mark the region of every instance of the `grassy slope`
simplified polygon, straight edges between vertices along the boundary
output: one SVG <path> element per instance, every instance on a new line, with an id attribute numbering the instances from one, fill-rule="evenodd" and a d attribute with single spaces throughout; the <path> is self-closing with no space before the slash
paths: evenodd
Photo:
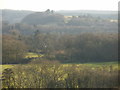
<path id="1" fill-rule="evenodd" d="M 104 66 L 108 67 L 112 65 L 114 69 L 117 69 L 118 67 L 118 63 L 116 62 L 104 62 L 100 63 L 89 63 L 79 64 L 81 63 L 75 65 L 84 65 L 95 68 L 98 67 Z M 5 69 L 8 68 L 12 68 L 17 65 L 8 64 L 10 65 L 0 65 L 0 72 Z M 63 65 L 67 65 L 65 66 L 70 65 L 73 63 L 68 63 L 70 64 L 65 64 Z M 120 67 L 119 68 L 120 70 Z"/>
<path id="2" fill-rule="evenodd" d="M 30 52 L 26 54 L 25 57 L 26 58 L 32 58 L 39 57 L 43 57 L 45 55 L 39 54 L 39 55 L 35 53 L 30 53 Z"/>

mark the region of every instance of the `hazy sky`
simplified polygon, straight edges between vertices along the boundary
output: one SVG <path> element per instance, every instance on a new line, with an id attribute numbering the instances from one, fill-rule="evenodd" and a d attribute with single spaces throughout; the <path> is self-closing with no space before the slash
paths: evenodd
<path id="1" fill-rule="evenodd" d="M 0 0 L 0 9 L 8 9 L 23 10 L 28 10 L 39 11 L 43 11 L 47 9 L 56 10 L 118 10 L 118 1 L 120 0 Z"/>

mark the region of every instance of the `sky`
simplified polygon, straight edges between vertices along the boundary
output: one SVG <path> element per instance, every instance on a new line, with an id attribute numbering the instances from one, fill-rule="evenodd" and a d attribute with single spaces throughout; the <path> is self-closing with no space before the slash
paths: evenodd
<path id="1" fill-rule="evenodd" d="M 57 11 L 58 10 L 111 10 L 115 11 L 113 10 L 117 11 L 118 9 L 118 4 L 119 0 L 0 0 L 0 9 L 8 9 L 21 10 L 25 10 L 40 11 L 44 11 L 48 9 Z"/>

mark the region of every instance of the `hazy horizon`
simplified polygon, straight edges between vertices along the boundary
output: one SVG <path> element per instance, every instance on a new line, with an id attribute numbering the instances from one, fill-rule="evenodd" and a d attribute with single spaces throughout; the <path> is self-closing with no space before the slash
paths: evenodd
<path id="1" fill-rule="evenodd" d="M 119 10 L 94 10 L 90 9 L 92 10 L 86 9 L 82 10 L 84 9 L 77 9 L 79 10 L 73 9 L 75 10 L 54 10 L 55 11 L 104 11 L 102 12 L 109 11 L 114 11 L 112 12 L 116 11 L 115 12 Z M 21 9 L 22 10 L 16 9 L 2 9 L 0 8 L 2 10 L 9 10 L 22 11 L 28 11 L 39 12 L 43 12 L 47 10 L 48 9 L 45 10 L 41 10 L 39 11 L 35 10 L 31 10 L 23 9 L 25 10 Z M 52 10 L 54 9 L 47 8 L 51 10 Z"/>
<path id="2" fill-rule="evenodd" d="M 22 10 L 37 11 L 44 11 L 48 9 L 55 10 L 53 11 L 69 10 L 91 10 L 95 11 L 93 10 L 98 11 L 117 11 L 118 9 L 118 2 L 119 0 L 114 1 L 116 0 L 89 0 L 91 1 L 86 0 L 82 1 L 83 0 L 62 0 L 58 1 L 54 0 L 49 0 L 51 1 L 46 0 L 42 1 L 44 0 L 18 0 L 20 1 L 16 0 L 1 0 L 0 3 L 0 9 L 5 9 L 18 10 Z"/>

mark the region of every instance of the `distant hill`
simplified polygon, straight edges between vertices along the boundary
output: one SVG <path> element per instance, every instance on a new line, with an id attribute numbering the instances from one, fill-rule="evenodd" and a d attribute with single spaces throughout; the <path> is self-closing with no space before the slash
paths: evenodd
<path id="1" fill-rule="evenodd" d="M 48 14 L 50 15 L 48 15 L 44 13 L 44 14 L 40 12 L 35 13 L 35 11 L 21 10 L 14 10 L 4 9 L 0 9 L 0 18 L 1 20 L 1 16 L 3 21 L 7 21 L 12 24 L 13 23 L 18 23 L 22 21 L 22 22 L 26 22 L 26 19 L 24 18 L 30 18 L 32 15 L 32 18 L 36 19 L 35 18 L 34 16 L 38 15 L 37 18 L 40 14 L 41 18 L 42 21 L 42 17 L 44 20 L 43 21 L 46 19 L 43 18 L 47 17 L 49 18 L 49 21 L 47 22 L 51 22 L 50 19 L 51 18 L 52 20 L 54 16 L 54 21 L 56 17 L 58 18 L 59 16 L 59 19 L 62 18 L 62 15 L 67 16 L 73 16 L 86 15 L 90 15 L 94 17 L 98 17 L 108 19 L 117 19 L 117 11 L 103 11 L 87 10 L 62 10 L 54 12 L 56 13 L 60 13 L 58 14 L 53 15 L 55 16 Z M 40 16 L 39 19 L 40 21 Z"/>
<path id="2" fill-rule="evenodd" d="M 85 15 L 89 15 L 102 18 L 107 19 L 117 19 L 118 12 L 116 11 L 104 11 L 100 10 L 102 11 L 94 10 L 59 10 L 61 11 L 56 11 L 56 12 L 66 16 L 74 16 Z"/>
<path id="3" fill-rule="evenodd" d="M 65 22 L 64 21 L 64 16 L 53 12 L 48 11 L 50 12 L 37 12 L 27 15 L 24 19 L 23 17 L 22 23 L 25 23 L 34 25 L 43 24 L 41 25 L 48 24 L 57 24 Z"/>

